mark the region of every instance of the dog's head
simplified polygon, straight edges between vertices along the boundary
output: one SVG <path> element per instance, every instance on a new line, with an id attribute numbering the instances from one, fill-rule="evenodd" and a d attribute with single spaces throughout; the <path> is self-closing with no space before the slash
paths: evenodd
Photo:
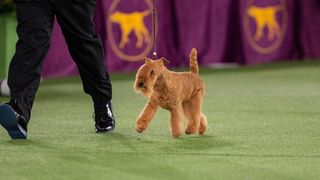
<path id="1" fill-rule="evenodd" d="M 141 92 L 143 96 L 149 97 L 153 94 L 153 90 L 154 86 L 157 81 L 163 74 L 163 73 L 166 69 L 165 64 L 169 62 L 164 58 L 161 58 L 157 60 L 152 60 L 148 58 L 144 58 L 144 63 L 139 69 L 136 75 L 136 78 L 134 84 L 134 91 L 137 93 Z"/>

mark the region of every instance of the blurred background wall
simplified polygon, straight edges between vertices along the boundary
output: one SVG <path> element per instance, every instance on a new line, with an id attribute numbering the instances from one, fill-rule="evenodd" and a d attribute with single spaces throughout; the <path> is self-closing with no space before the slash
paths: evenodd
<path id="1" fill-rule="evenodd" d="M 157 51 L 159 56 L 166 57 L 170 62 L 170 67 L 181 67 L 188 66 L 189 51 L 194 47 L 198 49 L 199 61 L 202 66 L 209 66 L 224 63 L 235 63 L 245 65 L 268 63 L 286 60 L 298 60 L 320 58 L 320 0 L 314 0 L 186 0 L 157 0 L 158 21 L 157 32 Z M 112 72 L 119 72 L 136 70 L 141 64 L 140 60 L 146 56 L 151 57 L 152 49 L 152 14 L 153 0 L 97 0 L 97 5 L 95 18 L 96 29 L 101 37 L 105 52 L 105 60 L 108 70 Z M 43 73 L 44 77 L 77 75 L 78 71 L 68 52 L 67 46 L 62 35 L 59 25 L 55 22 L 51 46 L 44 65 Z"/>

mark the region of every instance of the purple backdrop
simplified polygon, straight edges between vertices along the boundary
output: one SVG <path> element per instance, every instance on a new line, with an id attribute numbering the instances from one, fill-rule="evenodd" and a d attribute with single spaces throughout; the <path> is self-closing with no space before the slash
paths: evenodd
<path id="1" fill-rule="evenodd" d="M 217 63 L 260 64 L 288 59 L 320 58 L 320 20 L 320 0 L 306 0 L 302 1 L 292 0 L 202 0 L 197 2 L 193 0 L 157 0 L 158 17 L 157 38 L 157 51 L 159 56 L 166 57 L 170 62 L 171 67 L 188 66 L 189 51 L 194 47 L 198 49 L 200 65 L 209 65 Z M 97 31 L 101 37 L 105 52 L 105 58 L 107 69 L 112 72 L 119 72 L 135 70 L 142 64 L 138 61 L 145 56 L 151 56 L 152 50 L 152 27 L 151 22 L 152 0 L 97 0 L 97 5 L 95 19 Z M 78 71 L 69 54 L 59 26 L 55 23 L 51 46 L 44 65 L 43 77 L 76 75 Z"/>

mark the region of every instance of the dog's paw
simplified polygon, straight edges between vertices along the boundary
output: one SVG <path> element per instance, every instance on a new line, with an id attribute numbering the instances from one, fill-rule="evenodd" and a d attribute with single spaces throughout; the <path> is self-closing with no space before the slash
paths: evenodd
<path id="1" fill-rule="evenodd" d="M 203 135 L 204 134 L 206 130 L 206 126 L 200 126 L 199 130 L 198 131 L 200 135 Z"/>
<path id="2" fill-rule="evenodd" d="M 196 132 L 196 128 L 188 128 L 185 130 L 185 134 L 190 135 L 191 134 L 195 134 Z"/>
<path id="3" fill-rule="evenodd" d="M 181 133 L 174 133 L 171 135 L 175 138 L 179 138 L 181 135 Z"/>
<path id="4" fill-rule="evenodd" d="M 172 137 L 177 138 L 179 138 L 182 134 L 182 132 L 178 129 L 173 129 L 175 130 L 171 129 L 171 131 Z"/>
<path id="5" fill-rule="evenodd" d="M 144 126 L 140 124 L 136 124 L 136 131 L 139 133 L 141 133 L 147 128 L 145 127 Z"/>

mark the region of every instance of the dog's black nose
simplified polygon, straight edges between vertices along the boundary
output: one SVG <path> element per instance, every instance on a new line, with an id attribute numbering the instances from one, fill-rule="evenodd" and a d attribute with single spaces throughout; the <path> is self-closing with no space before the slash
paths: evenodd
<path id="1" fill-rule="evenodd" d="M 141 88 L 145 85 L 144 84 L 143 82 L 139 82 L 138 85 L 139 88 Z"/>

